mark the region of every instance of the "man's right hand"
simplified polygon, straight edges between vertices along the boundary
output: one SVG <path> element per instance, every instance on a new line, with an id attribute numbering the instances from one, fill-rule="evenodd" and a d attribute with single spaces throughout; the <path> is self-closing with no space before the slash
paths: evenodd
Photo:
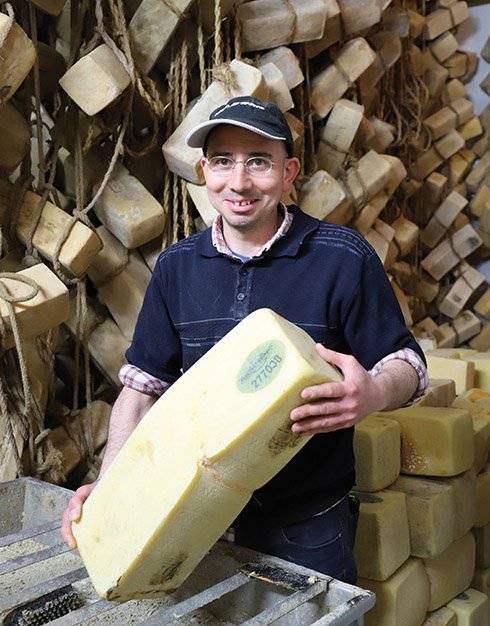
<path id="1" fill-rule="evenodd" d="M 63 539 L 67 545 L 73 548 L 77 547 L 76 541 L 71 531 L 72 522 L 79 520 L 81 516 L 83 503 L 85 502 L 95 487 L 98 482 L 95 482 L 90 484 L 82 486 L 76 490 L 63 514 L 62 521 L 61 532 Z"/>

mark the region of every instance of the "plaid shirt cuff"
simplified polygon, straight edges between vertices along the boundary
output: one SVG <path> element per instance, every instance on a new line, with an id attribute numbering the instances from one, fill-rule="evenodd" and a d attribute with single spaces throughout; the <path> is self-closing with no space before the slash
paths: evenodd
<path id="1" fill-rule="evenodd" d="M 390 360 L 400 359 L 409 363 L 415 370 L 418 376 L 419 383 L 416 391 L 410 400 L 404 405 L 405 407 L 413 405 L 425 395 L 427 391 L 429 383 L 428 373 L 425 365 L 421 358 L 413 349 L 405 348 L 388 355 L 375 364 L 373 368 L 368 372 L 375 377 L 380 371 L 383 365 Z"/>
<path id="2" fill-rule="evenodd" d="M 120 369 L 118 375 L 119 379 L 124 386 L 134 389 L 148 395 L 154 394 L 160 396 L 170 387 L 170 383 L 167 382 L 154 377 L 135 366 L 130 364 L 125 364 Z"/>

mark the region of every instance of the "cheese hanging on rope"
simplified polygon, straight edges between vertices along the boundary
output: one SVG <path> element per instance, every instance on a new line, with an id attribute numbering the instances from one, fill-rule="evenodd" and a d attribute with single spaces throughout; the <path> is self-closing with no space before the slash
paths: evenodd
<path id="1" fill-rule="evenodd" d="M 342 378 L 337 370 L 320 357 L 311 338 L 304 331 L 268 309 L 259 309 L 245 318 L 198 361 L 153 405 L 120 451 L 85 504 L 80 522 L 72 527 L 82 557 L 95 589 L 102 597 L 119 600 L 170 594 L 181 584 L 245 506 L 254 491 L 270 480 L 310 439 L 291 432 L 290 410 L 303 403 L 300 392 L 307 386 Z"/>

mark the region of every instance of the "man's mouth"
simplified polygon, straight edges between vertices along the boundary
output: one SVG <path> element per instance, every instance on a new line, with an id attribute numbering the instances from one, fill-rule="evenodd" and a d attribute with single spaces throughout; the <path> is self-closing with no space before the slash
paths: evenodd
<path id="1" fill-rule="evenodd" d="M 230 201 L 233 205 L 241 207 L 248 206 L 254 203 L 254 200 L 246 200 L 240 201 L 230 200 Z"/>

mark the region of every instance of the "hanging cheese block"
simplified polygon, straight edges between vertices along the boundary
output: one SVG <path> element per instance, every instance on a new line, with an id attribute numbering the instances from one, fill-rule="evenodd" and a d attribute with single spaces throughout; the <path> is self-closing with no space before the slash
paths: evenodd
<path id="1" fill-rule="evenodd" d="M 311 338 L 303 331 L 268 309 L 262 309 L 252 313 L 231 331 L 165 392 L 144 417 L 108 469 L 84 506 L 81 521 L 72 528 L 78 547 L 98 594 L 110 599 L 126 599 L 171 593 L 180 585 L 244 507 L 254 491 L 271 479 L 309 439 L 291 432 L 290 411 L 303 402 L 300 394 L 304 387 L 328 380 L 341 380 L 340 374 L 320 357 Z M 117 506 L 122 497 L 125 507 Z M 127 490 L 134 480 L 135 489 Z"/>
<path id="2" fill-rule="evenodd" d="M 385 581 L 375 581 L 360 577 L 357 582 L 358 586 L 376 592 L 376 605 L 364 615 L 365 626 L 392 626 L 396 625 L 411 626 L 421 626 L 427 612 L 429 603 L 429 582 L 421 560 L 413 558 L 409 558 L 392 576 Z"/>
<path id="3" fill-rule="evenodd" d="M 18 89 L 28 74 L 34 64 L 36 56 L 35 47 L 22 28 L 14 20 L 12 24 L 10 17 L 4 13 L 0 13 L 0 40 L 8 32 L 7 36 L 1 48 L 0 63 L 0 105 L 3 105 Z"/>
<path id="4" fill-rule="evenodd" d="M 378 491 L 393 483 L 400 473 L 400 428 L 398 422 L 379 416 L 370 415 L 356 425 L 354 435 L 354 451 L 356 462 L 356 489 L 365 492 Z"/>
<path id="5" fill-rule="evenodd" d="M 307 4 L 301 0 L 289 0 L 287 4 L 280 0 L 253 0 L 239 6 L 239 17 L 241 28 L 241 46 L 243 51 L 263 50 L 293 43 L 297 43 L 321 38 L 323 34 L 326 16 L 326 5 L 320 0 L 310 0 Z"/>
<path id="6" fill-rule="evenodd" d="M 94 211 L 99 219 L 119 240 L 126 247 L 132 249 L 145 243 L 162 233 L 165 225 L 166 217 L 163 207 L 136 177 L 132 176 L 126 168 L 118 160 L 109 179 L 94 207 Z M 98 190 L 99 185 L 95 185 L 94 193 Z"/>
<path id="7" fill-rule="evenodd" d="M 88 270 L 88 274 L 97 288 L 99 298 L 107 307 L 122 333 L 127 340 L 131 341 L 139 312 L 142 306 L 145 293 L 151 278 L 151 273 L 138 251 L 134 250 L 129 251 L 127 258 L 123 261 L 125 253 L 124 246 L 102 225 L 97 231 L 104 245 L 103 249 Z"/>
<path id="8" fill-rule="evenodd" d="M 410 545 L 406 501 L 405 494 L 391 491 L 383 491 L 372 493 L 364 493 L 356 491 L 352 493 L 360 500 L 360 514 L 356 533 L 354 549 L 354 555 L 359 577 L 381 581 L 386 580 L 401 565 L 410 557 Z"/>
<path id="9" fill-rule="evenodd" d="M 285 46 L 279 46 L 262 55 L 260 59 L 260 67 L 265 64 L 272 62 L 281 72 L 289 90 L 293 89 L 303 82 L 304 76 L 300 65 L 299 60 L 291 49 Z"/>
<path id="10" fill-rule="evenodd" d="M 320 118 L 325 117 L 350 86 L 369 66 L 375 60 L 376 55 L 365 39 L 358 37 L 349 41 L 343 46 L 332 64 L 312 78 L 310 103 Z"/>
<path id="11" fill-rule="evenodd" d="M 0 172 L 8 174 L 12 173 L 22 160 L 28 153 L 30 149 L 30 129 L 24 117 L 18 112 L 16 108 L 9 103 L 5 103 L 0 109 L 0 135 L 3 139 L 0 143 Z"/>
<path id="12" fill-rule="evenodd" d="M 35 293 L 35 288 L 21 279 L 32 280 L 40 288 L 34 297 L 12 305 L 20 337 L 24 340 L 41 334 L 65 321 L 69 315 L 69 301 L 68 290 L 62 281 L 43 263 L 40 263 L 15 273 L 19 278 L 8 277 L 0 279 L 8 294 L 14 297 L 26 298 Z M 15 344 L 9 310 L 6 302 L 2 299 L 0 303 L 0 313 L 6 331 L 5 339 L 2 343 L 2 349 L 12 348 Z"/>
<path id="13" fill-rule="evenodd" d="M 184 19 L 186 11 L 192 6 L 193 0 L 172 0 L 172 3 L 166 3 L 159 0 L 142 0 L 131 19 L 128 28 L 128 34 L 131 38 L 132 50 L 136 62 L 145 74 L 150 72 L 164 48 L 170 40 L 181 19 Z"/>
<path id="14" fill-rule="evenodd" d="M 107 44 L 102 44 L 84 56 L 68 69 L 66 73 L 60 78 L 59 83 L 64 90 L 87 115 L 92 116 L 99 112 L 111 104 L 121 95 L 131 82 L 130 76 L 119 59 Z"/>

